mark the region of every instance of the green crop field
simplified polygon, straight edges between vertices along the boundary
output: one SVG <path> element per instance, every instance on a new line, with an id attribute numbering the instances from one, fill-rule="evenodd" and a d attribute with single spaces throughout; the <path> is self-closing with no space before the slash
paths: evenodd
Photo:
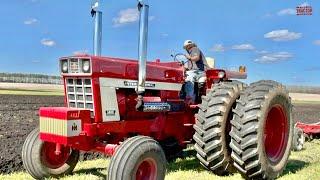
<path id="1" fill-rule="evenodd" d="M 1 89 L 0 87 L 0 94 L 13 95 L 35 95 L 39 96 L 43 95 L 52 96 L 62 96 L 64 95 L 63 90 L 44 89 L 38 90 L 40 89 Z"/>
<path id="2" fill-rule="evenodd" d="M 320 179 L 320 140 L 314 140 L 305 144 L 305 149 L 299 152 L 292 152 L 287 166 L 282 175 L 279 179 L 288 180 L 299 180 Z M 229 176 L 223 177 L 216 176 L 203 168 L 202 167 L 194 156 L 194 152 L 191 148 L 185 151 L 186 158 L 182 159 L 178 159 L 174 162 L 168 164 L 168 168 L 167 173 L 166 180 L 189 180 L 187 179 L 200 180 L 225 179 L 236 180 L 241 179 L 241 175 L 237 173 Z M 107 168 L 109 163 L 109 159 L 100 159 L 88 161 L 80 162 L 75 169 L 73 175 L 68 176 L 61 179 L 68 180 L 89 180 L 104 179 L 107 173 Z M 7 180 L 14 180 L 21 179 L 25 180 L 32 179 L 30 175 L 25 172 L 18 172 L 13 174 L 5 175 L 0 175 L 0 179 Z"/>

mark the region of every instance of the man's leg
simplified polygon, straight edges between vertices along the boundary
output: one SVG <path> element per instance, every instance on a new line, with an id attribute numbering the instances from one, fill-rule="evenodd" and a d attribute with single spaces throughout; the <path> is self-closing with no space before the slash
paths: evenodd
<path id="1" fill-rule="evenodd" d="M 196 77 L 195 71 L 187 71 L 186 74 L 187 76 L 185 82 L 186 80 L 185 85 L 186 99 L 187 103 L 191 104 L 195 102 L 194 86 L 194 82 Z"/>

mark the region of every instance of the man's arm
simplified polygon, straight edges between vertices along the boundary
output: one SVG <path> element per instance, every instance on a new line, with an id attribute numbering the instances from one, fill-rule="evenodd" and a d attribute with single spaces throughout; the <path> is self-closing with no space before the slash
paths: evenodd
<path id="1" fill-rule="evenodd" d="M 188 59 L 192 61 L 196 62 L 200 60 L 200 55 L 194 55 L 192 56 L 191 54 L 191 56 L 187 54 L 186 57 Z"/>
<path id="2" fill-rule="evenodd" d="M 195 48 L 191 51 L 190 55 L 188 54 L 187 53 L 186 58 L 192 61 L 196 62 L 200 60 L 200 56 L 201 54 L 199 49 L 197 48 Z"/>

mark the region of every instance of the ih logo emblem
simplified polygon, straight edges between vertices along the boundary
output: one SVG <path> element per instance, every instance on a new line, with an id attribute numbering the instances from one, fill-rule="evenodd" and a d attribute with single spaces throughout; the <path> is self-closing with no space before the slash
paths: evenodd
<path id="1" fill-rule="evenodd" d="M 78 129 L 78 127 L 76 123 L 73 123 L 72 127 L 71 128 L 72 131 L 77 131 Z"/>
<path id="2" fill-rule="evenodd" d="M 81 120 L 68 120 L 67 123 L 67 136 L 70 137 L 79 136 L 80 132 L 81 134 L 82 128 Z"/>

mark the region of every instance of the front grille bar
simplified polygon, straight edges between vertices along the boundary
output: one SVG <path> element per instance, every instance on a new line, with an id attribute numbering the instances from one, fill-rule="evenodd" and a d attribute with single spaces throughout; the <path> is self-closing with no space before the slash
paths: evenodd
<path id="1" fill-rule="evenodd" d="M 87 109 L 91 111 L 91 115 L 93 118 L 94 114 L 94 101 L 92 87 L 92 81 L 91 79 L 83 78 L 67 78 L 65 84 L 66 82 L 66 87 L 68 107 L 70 108 L 74 108 Z"/>

